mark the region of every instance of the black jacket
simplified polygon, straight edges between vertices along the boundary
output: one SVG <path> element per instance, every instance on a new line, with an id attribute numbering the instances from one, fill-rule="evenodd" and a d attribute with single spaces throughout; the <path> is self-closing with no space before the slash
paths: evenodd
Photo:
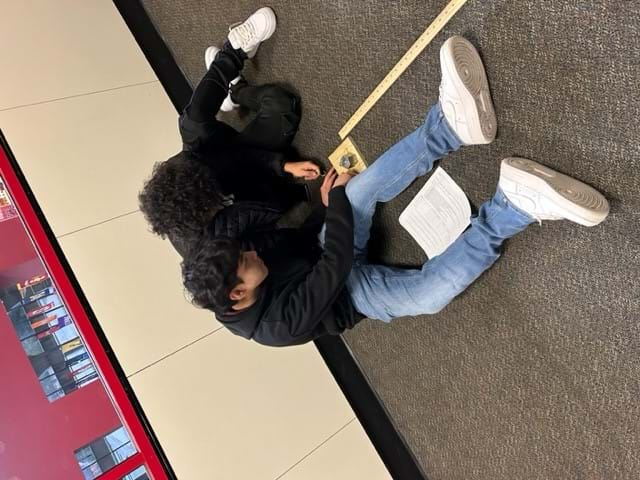
<path id="1" fill-rule="evenodd" d="M 247 250 L 256 250 L 261 254 L 265 251 L 273 248 L 282 241 L 292 242 L 291 236 L 303 236 L 304 232 L 291 229 L 278 229 L 277 224 L 283 213 L 279 209 L 264 203 L 258 202 L 244 201 L 246 202 L 237 202 L 220 210 L 214 217 L 200 235 L 195 235 L 189 238 L 179 237 L 170 233 L 168 237 L 174 247 L 183 258 L 187 255 L 190 249 L 196 246 L 203 234 L 213 238 L 218 237 L 227 237 L 239 240 L 243 248 Z"/>
<path id="2" fill-rule="evenodd" d="M 324 249 L 318 249 L 318 242 L 309 239 L 309 231 L 281 230 L 276 248 L 266 249 L 262 256 L 269 270 L 269 274 L 260 288 L 256 302 L 247 309 L 240 311 L 230 311 L 217 314 L 218 320 L 233 333 L 266 345 L 283 346 L 305 343 L 325 334 L 338 334 L 355 325 L 362 317 L 354 311 L 345 283 L 351 270 L 353 259 L 353 214 L 343 186 L 331 190 L 325 221 L 326 227 Z"/>
<path id="3" fill-rule="evenodd" d="M 214 119 L 206 122 L 194 121 L 185 109 L 179 120 L 179 128 L 183 143 L 183 154 L 206 165 L 214 171 L 217 178 L 225 180 L 222 183 L 225 195 L 233 195 L 235 201 L 260 201 L 284 211 L 290 208 L 298 202 L 307 199 L 306 186 L 293 182 L 293 177 L 283 170 L 287 159 L 284 153 L 257 148 L 243 144 L 238 133 L 231 127 Z"/>
<path id="4" fill-rule="evenodd" d="M 180 153 L 186 161 L 198 162 L 209 167 L 222 182 L 223 193 L 240 206 L 229 212 L 224 208 L 215 215 L 226 217 L 208 229 L 209 233 L 213 230 L 216 236 L 223 233 L 215 232 L 217 226 L 221 231 L 226 228 L 222 223 L 234 216 L 247 216 L 238 220 L 243 225 L 257 225 L 256 213 L 262 203 L 264 210 L 260 221 L 267 222 L 268 227 L 275 222 L 284 212 L 298 203 L 309 199 L 309 193 L 306 185 L 295 182 L 292 176 L 284 171 L 284 165 L 287 159 L 283 153 L 251 147 L 238 141 L 239 135 L 233 128 L 214 119 L 206 122 L 194 121 L 185 109 L 179 120 L 179 128 L 183 143 L 183 152 Z M 166 236 L 183 259 L 205 232 L 186 237 L 170 233 Z M 268 212 L 268 219 L 263 215 Z"/>

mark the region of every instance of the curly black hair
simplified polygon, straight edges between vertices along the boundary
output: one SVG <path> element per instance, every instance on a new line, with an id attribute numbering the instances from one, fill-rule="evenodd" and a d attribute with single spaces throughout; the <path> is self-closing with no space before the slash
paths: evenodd
<path id="1" fill-rule="evenodd" d="M 165 161 L 154 164 L 152 175 L 146 182 L 138 197 L 141 210 L 151 227 L 152 232 L 164 238 L 168 235 L 180 238 L 188 238 L 200 234 L 208 222 L 222 206 L 223 196 L 214 172 L 187 152 L 182 152 Z"/>
<path id="2" fill-rule="evenodd" d="M 237 272 L 242 247 L 238 241 L 228 238 L 212 238 L 206 235 L 201 238 L 196 247 L 191 250 L 181 264 L 183 283 L 194 305 L 221 313 L 228 311 L 236 302 L 232 300 L 229 295 L 232 289 L 241 282 Z"/>

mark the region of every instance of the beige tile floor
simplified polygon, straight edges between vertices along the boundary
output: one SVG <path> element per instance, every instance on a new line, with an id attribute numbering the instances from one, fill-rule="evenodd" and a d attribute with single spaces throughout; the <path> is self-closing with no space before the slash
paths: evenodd
<path id="1" fill-rule="evenodd" d="M 140 212 L 134 212 L 59 238 L 60 243 L 98 318 L 112 321 L 102 321 L 103 328 L 114 346 L 127 375 L 131 375 L 182 347 L 220 328 L 215 319 L 204 311 L 193 308 L 186 300 L 180 280 L 179 258 L 169 243 L 149 234 L 145 220 Z"/>
<path id="2" fill-rule="evenodd" d="M 150 235 L 136 205 L 136 194 L 154 162 L 168 157 L 179 148 L 175 112 L 113 4 L 107 0 L 30 0 L 23 2 L 2 2 L 3 47 L 0 51 L 0 124 L 76 275 L 125 370 L 180 480 L 212 478 L 255 479 L 381 479 L 390 477 L 313 345 L 286 349 L 269 349 L 240 340 L 219 327 L 211 316 L 190 306 L 182 294 L 177 256 L 168 244 Z"/>
<path id="3" fill-rule="evenodd" d="M 158 82 L 153 82 L 22 107 L 0 112 L 4 133 L 12 144 L 12 148 L 39 201 L 45 209 L 54 233 L 58 236 L 137 210 L 137 193 L 155 161 L 164 158 L 180 149 L 180 142 L 176 132 L 177 116 L 162 87 Z"/>
<path id="4" fill-rule="evenodd" d="M 126 26 L 111 2 L 106 0 L 35 0 L 13 1 L 6 0 L 1 3 L 3 47 L 0 51 L 0 63 L 3 67 L 2 83 L 16 88 L 0 88 L 0 109 L 26 105 L 143 83 L 156 80 L 152 70 L 131 38 Z"/>

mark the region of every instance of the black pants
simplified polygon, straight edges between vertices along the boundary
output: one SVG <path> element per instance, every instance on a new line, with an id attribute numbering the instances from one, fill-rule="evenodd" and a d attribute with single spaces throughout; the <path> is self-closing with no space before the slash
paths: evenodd
<path id="1" fill-rule="evenodd" d="M 246 58 L 242 51 L 233 49 L 227 41 L 195 90 L 190 103 L 182 114 L 179 122 L 184 150 L 213 169 L 225 194 L 233 195 L 236 201 L 255 201 L 264 203 L 285 211 L 299 202 L 310 199 L 306 185 L 297 183 L 283 170 L 287 160 L 298 160 L 291 155 L 290 148 L 300 121 L 300 101 L 297 96 L 278 86 L 268 85 L 254 87 L 241 82 L 234 86 L 231 95 L 234 101 L 254 112 L 254 118 L 241 133 L 219 120 L 215 116 L 229 91 L 229 82 L 238 76 Z"/>
<path id="2" fill-rule="evenodd" d="M 249 146 L 272 151 L 284 151 L 291 145 L 300 122 L 301 114 L 299 97 L 281 87 L 271 84 L 259 86 L 251 86 L 242 80 L 231 88 L 231 100 L 255 113 L 253 120 L 239 133 L 229 127 L 226 134 L 235 136 L 234 141 Z M 210 123 L 227 95 L 229 82 L 238 76 L 243 66 L 246 56 L 242 51 L 233 49 L 227 41 L 216 57 L 210 68 L 196 88 L 186 113 L 195 123 Z"/>

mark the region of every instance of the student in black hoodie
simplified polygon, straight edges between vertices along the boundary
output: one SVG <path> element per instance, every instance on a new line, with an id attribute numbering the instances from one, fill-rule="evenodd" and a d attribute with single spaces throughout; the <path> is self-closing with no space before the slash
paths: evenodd
<path id="1" fill-rule="evenodd" d="M 450 302 L 498 259 L 504 241 L 538 221 L 567 219 L 586 226 L 596 225 L 605 219 L 609 210 L 606 198 L 588 185 L 532 161 L 520 158 L 507 158 L 502 161 L 498 187 L 494 196 L 482 205 L 466 231 L 441 254 L 431 259 L 418 269 L 402 269 L 368 263 L 366 253 L 370 227 L 377 202 L 390 201 L 418 177 L 431 170 L 435 161 L 464 145 L 485 144 L 493 141 L 496 131 L 496 119 L 482 62 L 472 45 L 462 37 L 452 37 L 443 44 L 440 54 L 442 73 L 439 102 L 430 109 L 423 125 L 388 150 L 367 169 L 352 179 L 348 174 L 338 175 L 332 170 L 326 177 L 321 190 L 324 203 L 327 207 L 324 228 L 317 238 L 314 229 L 276 231 L 278 243 L 254 248 L 241 238 L 205 238 L 184 261 L 182 267 L 184 284 L 196 305 L 214 311 L 219 321 L 233 333 L 266 345 L 279 346 L 300 344 L 326 334 L 337 334 L 354 325 L 364 316 L 388 322 L 397 317 L 436 313 Z"/>
<path id="2" fill-rule="evenodd" d="M 169 159 L 154 166 L 153 173 L 139 195 L 140 207 L 155 234 L 168 238 L 182 257 L 200 237 L 204 229 L 224 207 L 237 203 L 234 214 L 240 214 L 244 224 L 249 220 L 258 202 L 278 216 L 297 203 L 309 199 L 306 186 L 293 181 L 294 177 L 311 181 L 319 176 L 320 169 L 314 162 L 295 158 L 290 148 L 300 121 L 300 98 L 276 85 L 251 86 L 239 76 L 245 60 L 254 56 L 260 44 L 274 33 L 277 20 L 272 10 L 266 6 L 257 11 L 241 24 L 231 28 L 223 48 L 209 47 L 205 54 L 207 72 L 196 88 L 190 101 L 180 117 L 179 126 L 183 144 L 183 151 Z M 255 117 L 241 133 L 214 117 L 218 111 L 230 111 L 242 105 L 255 113 Z M 249 202 L 249 212 L 245 211 L 242 202 Z"/>
<path id="3" fill-rule="evenodd" d="M 353 219 L 350 205 L 345 193 L 345 186 L 351 178 L 350 174 L 338 175 L 333 169 L 328 172 L 321 188 L 323 203 L 328 206 L 325 221 L 327 232 L 324 248 L 319 247 L 318 236 L 322 222 L 316 210 L 301 229 L 283 229 L 263 233 L 269 239 L 261 243 L 260 234 L 233 238 L 205 236 L 194 250 L 183 262 L 183 280 L 196 305 L 213 310 L 219 320 L 234 333 L 267 345 L 280 346 L 304 343 L 324 334 L 337 334 L 354 326 L 361 317 L 354 309 L 344 285 L 351 268 L 353 248 Z"/>

